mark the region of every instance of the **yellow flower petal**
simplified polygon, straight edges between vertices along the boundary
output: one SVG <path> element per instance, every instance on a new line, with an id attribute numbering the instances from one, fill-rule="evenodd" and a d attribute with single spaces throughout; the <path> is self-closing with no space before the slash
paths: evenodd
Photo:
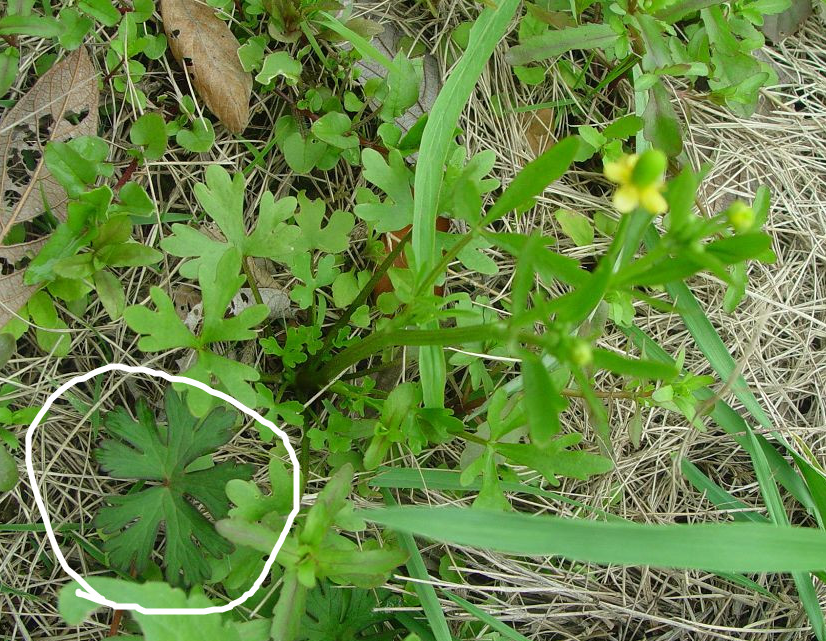
<path id="1" fill-rule="evenodd" d="M 661 214 L 667 211 L 668 206 L 666 201 L 660 192 L 660 187 L 656 185 L 651 185 L 642 189 L 639 194 L 640 204 L 648 211 L 653 214 Z"/>
<path id="2" fill-rule="evenodd" d="M 630 182 L 632 177 L 633 169 L 637 160 L 637 155 L 625 155 L 618 160 L 613 162 L 606 162 L 604 168 L 604 175 L 612 182 L 622 185 Z"/>
<path id="3" fill-rule="evenodd" d="M 619 187 L 615 192 L 613 198 L 614 205 L 619 212 L 624 213 L 631 213 L 640 203 L 640 193 L 636 186 L 630 184 L 626 184 Z"/>

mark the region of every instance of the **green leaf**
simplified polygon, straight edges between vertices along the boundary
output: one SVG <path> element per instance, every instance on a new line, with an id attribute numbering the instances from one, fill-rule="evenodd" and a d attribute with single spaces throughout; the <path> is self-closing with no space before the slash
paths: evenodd
<path id="1" fill-rule="evenodd" d="M 400 51 L 393 60 L 393 66 L 387 74 L 386 83 L 387 92 L 383 98 L 380 113 L 381 119 L 388 122 L 402 115 L 412 106 L 416 103 L 419 97 L 419 88 L 422 78 L 422 72 L 421 61 L 413 62 Z"/>
<path id="2" fill-rule="evenodd" d="M 231 301 L 245 280 L 244 276 L 239 274 L 241 257 L 237 250 L 229 248 L 214 266 L 202 265 L 199 271 L 199 281 L 202 291 L 203 315 L 203 327 L 200 340 L 206 343 L 225 341 L 236 341 L 249 340 L 256 337 L 256 332 L 252 329 L 266 317 L 269 311 L 266 305 L 254 305 L 246 308 L 236 315 L 225 319 L 226 311 Z"/>
<path id="3" fill-rule="evenodd" d="M 121 13 L 115 8 L 110 0 L 79 0 L 77 5 L 79 9 L 104 25 L 110 27 L 117 25 L 121 19 Z"/>
<path id="4" fill-rule="evenodd" d="M 644 120 L 633 114 L 619 118 L 604 129 L 603 134 L 607 139 L 618 139 L 625 140 L 636 134 L 644 125 Z"/>
<path id="5" fill-rule="evenodd" d="M 15 81 L 18 71 L 20 55 L 19 50 L 15 47 L 8 47 L 0 53 L 0 98 L 2 98 L 10 88 Z"/>
<path id="6" fill-rule="evenodd" d="M 594 231 L 593 226 L 589 218 L 583 214 L 563 209 L 556 210 L 555 216 L 561 227 L 563 232 L 579 247 L 592 245 L 594 238 Z"/>
<path id="7" fill-rule="evenodd" d="M 362 152 L 363 175 L 366 180 L 383 191 L 388 196 L 384 201 L 376 203 L 361 203 L 356 205 L 354 212 L 361 219 L 372 224 L 377 233 L 383 233 L 397 231 L 412 223 L 413 219 L 413 198 L 411 188 L 413 173 L 408 168 L 400 152 L 394 149 L 390 150 L 387 161 L 379 152 L 366 147 Z"/>
<path id="8" fill-rule="evenodd" d="M 157 263 L 163 258 L 163 254 L 156 250 L 136 242 L 130 242 L 113 245 L 108 245 L 102 248 L 97 252 L 100 259 L 106 264 L 112 267 L 122 267 L 145 266 Z"/>
<path id="9" fill-rule="evenodd" d="M 288 85 L 295 85 L 300 79 L 303 67 L 301 63 L 295 59 L 285 51 L 280 51 L 268 54 L 264 59 L 261 70 L 254 79 L 261 84 L 268 84 L 275 78 L 279 76 L 283 77 Z M 239 50 L 239 58 L 241 55 L 242 46 Z M 249 40 L 244 46 L 250 45 Z"/>
<path id="10" fill-rule="evenodd" d="M 141 336 L 138 342 L 138 348 L 146 352 L 157 352 L 179 347 L 186 347 L 195 348 L 199 347 L 199 341 L 178 316 L 175 306 L 167 294 L 160 287 L 151 287 L 150 292 L 150 297 L 156 308 L 155 312 L 143 305 L 134 305 L 127 308 L 123 314 L 125 322 L 130 328 Z"/>
<path id="11" fill-rule="evenodd" d="M 58 316 L 57 311 L 51 298 L 46 292 L 41 290 L 35 293 L 28 301 L 27 308 L 31 320 L 37 327 L 35 331 L 37 342 L 41 349 L 48 353 L 60 357 L 68 355 L 71 348 L 71 341 L 67 329 L 66 323 Z"/>
<path id="12" fill-rule="evenodd" d="M 76 198 L 86 191 L 87 187 L 93 185 L 99 175 L 104 174 L 106 170 L 102 162 L 109 153 L 109 147 L 106 142 L 95 136 L 80 136 L 67 143 L 52 141 L 47 144 L 45 154 L 45 161 L 50 171 L 58 182 L 65 188 L 69 196 Z"/>
<path id="13" fill-rule="evenodd" d="M 349 117 L 345 114 L 338 112 L 329 112 L 314 122 L 311 126 L 312 133 L 320 140 L 336 148 L 343 150 L 358 147 L 359 143 L 359 138 L 350 132 L 352 123 Z"/>
<path id="14" fill-rule="evenodd" d="M 356 223 L 352 214 L 339 210 L 332 213 L 325 227 L 323 223 L 326 206 L 322 199 L 309 200 L 303 191 L 298 196 L 299 210 L 294 217 L 296 222 L 302 233 L 302 250 L 317 249 L 333 254 L 341 253 L 349 247 L 349 235 Z"/>
<path id="15" fill-rule="evenodd" d="M 391 614 L 385 611 L 373 611 L 377 608 L 389 605 L 390 595 L 386 590 L 378 590 L 379 598 L 375 597 L 373 591 L 361 589 L 343 589 L 325 581 L 307 594 L 303 619 L 300 628 L 299 639 L 310 641 L 346 641 L 370 636 L 364 633 L 390 618 Z"/>
<path id="16" fill-rule="evenodd" d="M 692 13 L 696 13 L 706 8 L 724 3 L 725 0 L 669 0 L 658 3 L 659 7 L 654 12 L 655 17 L 671 24 L 675 23 Z"/>
<path id="17" fill-rule="evenodd" d="M 313 295 L 315 290 L 333 283 L 339 271 L 335 266 L 335 256 L 327 255 L 318 261 L 315 276 L 312 271 L 310 254 L 304 252 L 296 258 L 291 270 L 294 275 L 303 281 L 304 285 L 293 287 L 290 293 L 290 298 L 298 304 L 301 309 L 305 309 L 313 304 Z"/>
<path id="18" fill-rule="evenodd" d="M 19 479 L 19 474 L 16 460 L 11 455 L 3 444 L 0 442 L 0 493 L 11 491 L 16 486 Z"/>
<path id="19" fill-rule="evenodd" d="M 44 38 L 52 38 L 59 37 L 63 32 L 64 26 L 54 18 L 50 17 L 35 15 L 6 15 L 0 19 L 0 35 L 8 36 L 11 35 L 22 35 L 39 37 Z"/>
<path id="20" fill-rule="evenodd" d="M 539 357 L 531 355 L 523 358 L 521 365 L 521 371 L 524 383 L 524 405 L 532 441 L 539 446 L 546 446 L 560 430 L 559 414 L 567 407 L 567 402 L 562 396 L 557 386 Z"/>
<path id="21" fill-rule="evenodd" d="M 133 144 L 139 145 L 145 147 L 144 156 L 148 161 L 156 160 L 162 157 L 165 152 L 167 145 L 167 139 L 166 124 L 162 116 L 157 113 L 146 113 L 139 117 L 133 124 L 130 130 L 130 139 Z"/>
<path id="22" fill-rule="evenodd" d="M 554 486 L 560 485 L 556 475 L 586 480 L 591 476 L 604 473 L 611 470 L 613 466 L 609 459 L 587 452 L 567 449 L 582 440 L 581 434 L 569 434 L 553 440 L 546 446 L 518 443 L 497 443 L 494 447 L 497 452 L 516 463 L 537 471 Z"/>
<path id="23" fill-rule="evenodd" d="M 189 278 L 196 278 L 203 263 L 213 265 L 231 247 L 235 247 L 244 256 L 268 258 L 283 263 L 289 263 L 297 251 L 302 250 L 305 244 L 300 238 L 301 230 L 284 222 L 293 215 L 297 200 L 291 197 L 276 200 L 271 192 L 265 192 L 261 198 L 256 227 L 250 234 L 246 234 L 244 220 L 244 198 L 245 182 L 242 174 L 231 175 L 219 165 L 210 165 L 205 172 L 205 183 L 197 183 L 194 189 L 196 197 L 208 216 L 216 223 L 226 239 L 225 243 L 204 234 L 191 227 L 179 224 L 173 225 L 173 235 L 162 240 L 161 247 L 173 255 L 193 258 L 182 265 L 181 274 Z"/>
<path id="24" fill-rule="evenodd" d="M 191 152 L 202 153 L 210 150 L 215 140 L 215 133 L 211 122 L 205 118 L 201 117 L 193 120 L 191 129 L 182 129 L 177 132 L 176 137 L 176 142 L 182 147 Z"/>
<path id="25" fill-rule="evenodd" d="M 160 641 L 202 639 L 219 639 L 223 641 L 255 641 L 247 635 L 241 635 L 235 623 L 225 621 L 221 614 L 210 614 L 194 616 L 166 615 L 150 615 L 132 611 L 131 615 L 140 627 L 143 637 L 115 637 L 126 640 Z M 160 582 L 139 583 L 117 579 L 93 576 L 86 580 L 97 591 L 110 599 L 123 603 L 137 603 L 146 608 L 174 608 L 191 609 L 216 606 L 203 594 L 194 593 L 188 597 L 184 591 Z M 60 589 L 58 604 L 60 615 L 71 625 L 79 625 L 88 619 L 91 613 L 100 608 L 99 604 L 77 596 L 76 591 L 81 587 L 74 581 Z"/>
<path id="26" fill-rule="evenodd" d="M 107 437 L 95 453 L 103 470 L 116 479 L 150 481 L 140 492 L 106 497 L 107 506 L 101 509 L 95 519 L 95 525 L 109 535 L 103 546 L 110 563 L 126 573 L 133 568 L 139 575 L 146 570 L 162 523 L 166 532 L 164 554 L 167 580 L 174 585 L 199 583 L 210 576 L 209 557 L 219 558 L 231 550 L 230 545 L 215 531 L 213 526 L 191 501 L 197 501 L 214 519 L 222 518 L 227 515 L 228 505 L 224 489 L 229 480 L 251 477 L 251 466 L 239 466 L 228 461 L 197 472 L 186 472 L 187 466 L 200 457 L 214 452 L 233 437 L 234 414 L 221 408 L 214 410 L 200 421 L 188 412 L 182 398 L 170 388 L 165 399 L 167 425 L 163 430 L 157 423 L 146 403 L 140 399 L 136 408 L 138 421 L 133 420 L 124 407 L 109 413 L 105 419 Z"/>
<path id="27" fill-rule="evenodd" d="M 589 24 L 575 27 L 547 31 L 539 35 L 532 36 L 520 44 L 507 50 L 505 58 L 510 65 L 523 65 L 557 56 L 572 50 L 600 48 L 606 48 L 614 45 L 619 37 L 609 24 Z"/>
<path id="28" fill-rule="evenodd" d="M 245 72 L 251 72 L 261 67 L 264 57 L 265 51 L 265 47 L 268 41 L 267 36 L 254 36 L 247 39 L 245 43 L 238 48 L 238 55 L 241 65 Z"/>
<path id="29" fill-rule="evenodd" d="M 677 156 L 682 150 L 682 140 L 679 121 L 665 88 L 658 80 L 649 90 L 649 99 L 643 117 L 645 122 L 644 131 L 645 139 L 649 141 L 653 147 L 665 153 L 671 157 Z"/>
<path id="30" fill-rule="evenodd" d="M 112 320 L 117 320 L 122 316 L 125 308 L 125 295 L 123 287 L 120 281 L 110 272 L 104 270 L 100 270 L 94 274 L 93 278 L 95 289 L 102 304 Z"/>
<path id="31" fill-rule="evenodd" d="M 826 532 L 817 529 L 774 525 L 746 524 L 646 525 L 628 522 L 605 522 L 516 513 L 491 512 L 451 507 L 438 508 L 407 506 L 362 511 L 363 518 L 401 532 L 416 534 L 440 541 L 521 555 L 538 556 L 561 556 L 576 560 L 603 564 L 648 565 L 656 567 L 691 568 L 727 572 L 778 572 L 819 570 L 826 566 Z"/>

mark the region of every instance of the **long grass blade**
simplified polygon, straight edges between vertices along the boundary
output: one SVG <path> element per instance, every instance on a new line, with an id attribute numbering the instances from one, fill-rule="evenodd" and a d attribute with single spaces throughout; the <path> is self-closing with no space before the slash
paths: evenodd
<path id="1" fill-rule="evenodd" d="M 802 572 L 826 568 L 826 532 L 818 529 L 775 525 L 747 524 L 648 525 L 626 522 L 606 522 L 449 507 L 440 508 L 405 506 L 363 511 L 361 517 L 401 532 L 420 535 L 439 541 L 529 556 L 561 556 L 575 560 L 606 564 L 642 565 L 727 572 Z"/>

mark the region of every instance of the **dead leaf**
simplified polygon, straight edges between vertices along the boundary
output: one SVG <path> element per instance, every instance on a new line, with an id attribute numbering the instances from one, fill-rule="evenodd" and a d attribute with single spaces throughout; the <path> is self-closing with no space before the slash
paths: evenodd
<path id="1" fill-rule="evenodd" d="M 50 141 L 66 141 L 77 136 L 97 134 L 98 120 L 98 90 L 96 81 L 97 73 L 85 48 L 81 47 L 51 68 L 35 84 L 0 120 L 0 198 L 3 204 L 0 210 L 1 240 L 13 224 L 30 220 L 45 211 L 43 203 L 44 196 L 52 211 L 60 220 L 65 219 L 67 197 L 63 189 L 51 175 L 43 159 L 44 146 Z M 17 202 L 9 202 L 16 194 Z"/>
<path id="2" fill-rule="evenodd" d="M 424 54 L 422 58 L 423 76 L 417 103 L 395 120 L 404 135 L 412 128 L 423 114 L 430 112 L 442 85 L 438 63 L 432 55 Z M 400 44 L 403 34 L 391 24 L 385 24 L 383 32 L 373 38 L 371 44 L 379 51 L 392 61 L 400 50 Z M 372 78 L 384 78 L 388 71 L 381 65 L 373 60 L 367 58 L 358 61 L 354 66 L 362 71 L 358 81 L 362 84 Z"/>
<path id="3" fill-rule="evenodd" d="M 295 311 L 287 292 L 280 288 L 258 288 L 263 304 L 267 306 L 269 310 L 268 319 L 287 319 L 295 317 Z M 251 289 L 243 287 L 232 299 L 230 305 L 230 312 L 232 316 L 237 316 L 246 309 L 257 304 Z M 194 333 L 203 319 L 203 310 L 202 301 L 191 306 L 184 319 L 184 324 Z"/>
<path id="4" fill-rule="evenodd" d="M 97 72 L 85 48 L 81 47 L 53 66 L 32 87 L 0 120 L 0 242 L 14 225 L 32 219 L 46 211 L 45 202 L 59 220 L 65 220 L 67 200 L 65 191 L 49 172 L 43 157 L 45 145 L 51 141 L 67 141 L 78 136 L 98 134 L 98 101 Z M 13 245 L 0 245 L 0 329 L 38 288 L 23 283 L 23 269 L 15 269 L 22 259 L 33 257 L 47 240 L 42 238 Z"/>
<path id="5" fill-rule="evenodd" d="M 788 36 L 793 34 L 798 31 L 802 24 L 812 14 L 812 5 L 811 0 L 792 0 L 790 7 L 781 13 L 777 14 L 764 16 L 764 22 L 762 27 L 762 31 L 767 38 L 774 43 L 778 43 Z"/>
<path id="6" fill-rule="evenodd" d="M 216 16 L 212 8 L 195 0 L 161 0 L 160 5 L 164 28 L 174 57 L 190 76 L 194 87 L 212 113 L 233 133 L 240 134 L 246 127 L 249 120 L 249 104 L 252 88 L 252 75 L 243 70 L 237 52 L 240 45 L 227 24 Z"/>
<path id="7" fill-rule="evenodd" d="M 547 108 L 543 108 L 525 114 L 524 119 L 526 126 L 525 135 L 532 153 L 537 157 L 552 147 L 556 142 L 553 133 L 554 110 Z"/>

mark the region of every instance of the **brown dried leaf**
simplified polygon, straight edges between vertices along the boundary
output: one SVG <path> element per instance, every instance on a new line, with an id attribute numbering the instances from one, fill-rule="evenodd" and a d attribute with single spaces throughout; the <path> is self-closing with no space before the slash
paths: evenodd
<path id="1" fill-rule="evenodd" d="M 528 113 L 523 117 L 526 125 L 525 137 L 535 157 L 537 157 L 554 145 L 556 141 L 553 133 L 554 111 L 548 108 L 542 108 Z"/>
<path id="2" fill-rule="evenodd" d="M 20 269 L 0 276 L 0 330 L 12 318 L 14 313 L 25 304 L 38 287 L 27 285 L 23 282 L 24 269 Z M 47 238 L 43 238 L 28 242 L 5 246 L 0 244 L 0 264 L 13 270 L 16 263 L 25 257 L 33 257 L 45 243 Z"/>
<path id="3" fill-rule="evenodd" d="M 35 84 L 0 120 L 0 241 L 14 224 L 31 220 L 46 210 L 45 201 L 57 219 L 65 220 L 67 200 L 66 192 L 52 176 L 45 164 L 43 155 L 45 146 L 50 141 L 67 141 L 78 136 L 98 134 L 98 99 L 97 72 L 85 48 L 81 47 L 53 66 Z M 34 256 L 47 240 L 43 238 L 13 245 L 0 245 L 0 329 L 38 288 L 23 283 L 23 269 L 14 269 L 21 259 Z M 37 162 L 32 170 L 27 166 L 26 161 Z"/>
<path id="4" fill-rule="evenodd" d="M 208 107 L 231 132 L 238 134 L 246 128 L 249 120 L 249 104 L 252 88 L 252 75 L 243 70 L 237 52 L 240 45 L 225 22 L 217 17 L 212 8 L 195 0 L 161 0 L 160 5 L 164 28 L 174 57 L 190 76 L 194 87 Z"/>
<path id="5" fill-rule="evenodd" d="M 98 120 L 98 100 L 97 73 L 85 48 L 81 47 L 53 66 L 35 84 L 0 120 L 0 240 L 4 237 L 13 224 L 29 220 L 44 212 L 44 197 L 55 215 L 63 221 L 66 211 L 66 193 L 49 172 L 43 159 L 43 152 L 47 142 L 55 140 L 64 142 L 77 136 L 97 134 Z M 25 164 L 26 159 L 36 159 L 37 163 L 31 171 Z"/>

